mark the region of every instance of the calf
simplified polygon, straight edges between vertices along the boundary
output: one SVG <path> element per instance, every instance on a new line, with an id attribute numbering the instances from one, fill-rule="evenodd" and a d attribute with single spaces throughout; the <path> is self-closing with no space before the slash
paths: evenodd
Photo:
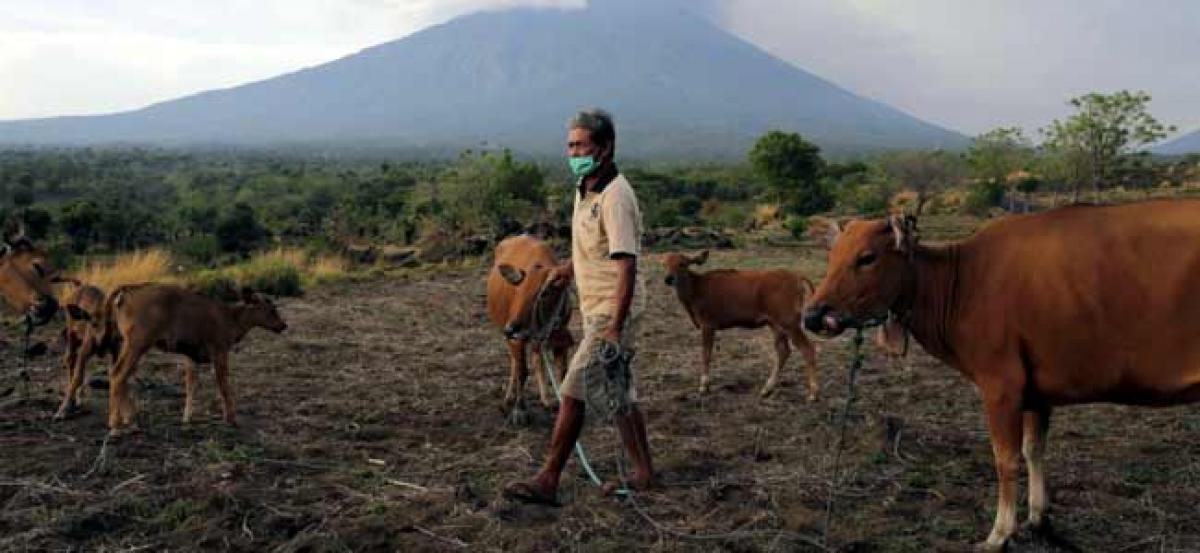
<path id="1" fill-rule="evenodd" d="M 62 278 L 57 281 L 72 283 L 75 289 L 64 297 L 66 323 L 63 330 L 63 338 L 66 349 L 63 360 L 68 377 L 63 400 L 54 418 L 60 421 L 77 411 L 82 401 L 83 388 L 82 383 L 91 357 L 108 355 L 114 364 L 120 349 L 120 339 L 116 332 L 105 332 L 101 328 L 92 326 L 89 321 L 100 320 L 100 313 L 105 303 L 105 294 L 101 289 L 70 278 Z"/>
<path id="2" fill-rule="evenodd" d="M 111 435 L 118 435 L 131 426 L 135 408 L 128 382 L 136 370 L 138 360 L 152 348 L 184 356 L 185 402 L 182 422 L 189 423 L 192 415 L 196 363 L 212 363 L 222 402 L 223 419 L 230 425 L 235 425 L 234 403 L 228 380 L 228 353 L 253 327 L 260 327 L 279 333 L 287 328 L 272 302 L 249 288 L 241 290 L 241 304 L 227 304 L 190 290 L 167 284 L 139 284 L 119 287 L 108 296 L 100 320 L 93 322 L 93 328 L 103 330 L 104 340 L 115 339 L 114 332 L 122 338 L 119 355 L 110 373 L 110 393 L 108 423 Z M 80 309 L 72 315 L 88 319 L 87 313 Z"/>
<path id="3" fill-rule="evenodd" d="M 702 344 L 701 392 L 708 392 L 710 363 L 716 331 L 732 328 L 754 329 L 769 325 L 774 335 L 777 360 L 760 394 L 764 397 L 770 395 L 777 384 L 779 371 L 790 355 L 789 341 L 802 352 L 806 359 L 808 384 L 807 399 L 812 402 L 818 398 L 819 389 L 815 348 L 802 331 L 802 312 L 806 297 L 812 293 L 813 284 L 798 273 L 782 270 L 749 271 L 735 270 L 716 270 L 703 273 L 692 272 L 689 266 L 705 264 L 709 253 L 705 251 L 693 257 L 672 253 L 663 258 L 667 271 L 666 284 L 673 288 L 695 326 L 701 330 Z"/>
<path id="4" fill-rule="evenodd" d="M 525 234 L 504 239 L 496 247 L 494 264 L 487 281 L 487 309 L 490 320 L 501 329 L 507 341 L 510 358 L 510 375 L 505 394 L 505 405 L 514 421 L 523 417 L 523 391 L 528 372 L 526 357 L 527 346 L 532 342 L 534 373 L 541 402 L 547 409 L 554 407 L 547 390 L 541 356 L 543 344 L 536 341 L 547 329 L 540 327 L 557 315 L 560 324 L 545 336 L 546 343 L 552 350 L 559 381 L 565 375 L 568 353 L 574 341 L 566 327 L 571 317 L 570 303 L 560 300 L 567 291 L 567 284 L 549 282 L 548 275 L 559 264 L 552 250 L 543 240 Z M 562 309 L 556 314 L 552 311 L 562 303 Z"/>

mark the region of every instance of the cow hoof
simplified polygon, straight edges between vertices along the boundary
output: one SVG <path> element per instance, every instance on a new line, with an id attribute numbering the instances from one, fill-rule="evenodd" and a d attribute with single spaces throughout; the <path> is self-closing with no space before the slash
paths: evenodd
<path id="1" fill-rule="evenodd" d="M 806 397 L 806 401 L 810 403 L 818 402 L 819 398 L 820 397 L 816 394 L 808 394 Z"/>
<path id="2" fill-rule="evenodd" d="M 82 410 L 78 405 L 73 404 L 68 406 L 66 405 L 60 407 L 57 412 L 53 415 L 52 419 L 56 421 L 63 421 L 81 412 Z"/>
<path id="3" fill-rule="evenodd" d="M 29 357 L 37 357 L 43 355 L 47 352 L 48 346 L 43 342 L 38 342 L 31 345 L 26 349 L 25 354 Z"/>
<path id="4" fill-rule="evenodd" d="M 760 398 L 766 398 L 772 395 L 775 389 L 773 386 L 769 387 L 763 389 L 760 393 Z"/>
<path id="5" fill-rule="evenodd" d="M 1003 553 L 1006 549 L 1008 540 L 1004 540 L 996 542 L 990 540 L 978 544 L 974 547 L 974 551 L 978 553 Z"/>
<path id="6" fill-rule="evenodd" d="M 116 439 L 139 432 L 140 430 L 136 424 L 132 424 L 124 427 L 110 429 L 108 436 L 111 439 Z"/>

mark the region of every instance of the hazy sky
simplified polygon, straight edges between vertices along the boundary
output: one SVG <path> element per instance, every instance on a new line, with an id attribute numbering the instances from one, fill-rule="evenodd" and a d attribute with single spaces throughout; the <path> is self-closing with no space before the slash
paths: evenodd
<path id="1" fill-rule="evenodd" d="M 1200 128 L 1200 0 L 686 0 L 686 5 L 769 52 L 858 93 L 882 101 L 927 120 L 972 135 L 1000 125 L 1021 125 L 1030 132 L 1067 113 L 1066 98 L 1092 90 L 1145 89 L 1153 94 L 1152 113 L 1183 130 Z M 121 111 L 203 90 L 230 86 L 325 62 L 471 11 L 517 6 L 582 7 L 585 0 L 159 0 L 4 0 L 0 5 L 0 119 Z"/>

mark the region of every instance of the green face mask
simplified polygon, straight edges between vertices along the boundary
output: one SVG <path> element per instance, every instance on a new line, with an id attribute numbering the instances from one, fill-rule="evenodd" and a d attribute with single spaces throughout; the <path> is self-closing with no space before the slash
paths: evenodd
<path id="1" fill-rule="evenodd" d="M 594 173 L 600 164 L 594 156 L 573 156 L 569 158 L 569 164 L 573 175 L 577 178 L 582 178 Z"/>

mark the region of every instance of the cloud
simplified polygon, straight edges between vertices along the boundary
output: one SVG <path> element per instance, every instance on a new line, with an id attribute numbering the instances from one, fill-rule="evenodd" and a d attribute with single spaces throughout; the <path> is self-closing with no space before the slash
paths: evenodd
<path id="1" fill-rule="evenodd" d="M 1144 88 L 1155 97 L 1150 109 L 1162 119 L 1184 128 L 1200 126 L 1200 71 L 1195 70 L 1194 52 L 1200 51 L 1200 3 L 1178 0 L 1133 3 L 1116 0 L 976 0 L 968 3 L 955 0 L 850 0 L 838 3 L 812 0 L 728 0 L 716 14 L 724 26 L 781 57 L 855 91 L 934 122 L 969 133 L 979 133 L 997 126 L 1020 125 L 1031 131 L 1069 113 L 1066 99 L 1086 92 Z"/>
<path id="2" fill-rule="evenodd" d="M 236 85 L 326 62 L 469 12 L 519 6 L 579 8 L 584 0 L 346 0 L 335 2 L 311 0 L 217 0 L 199 3 L 181 0 L 150 2 L 130 0 L 63 0 L 49 3 L 38 0 L 6 0 L 0 8 L 0 116 L 0 120 L 73 114 L 104 113 L 138 108 L 156 102 L 204 90 Z"/>

